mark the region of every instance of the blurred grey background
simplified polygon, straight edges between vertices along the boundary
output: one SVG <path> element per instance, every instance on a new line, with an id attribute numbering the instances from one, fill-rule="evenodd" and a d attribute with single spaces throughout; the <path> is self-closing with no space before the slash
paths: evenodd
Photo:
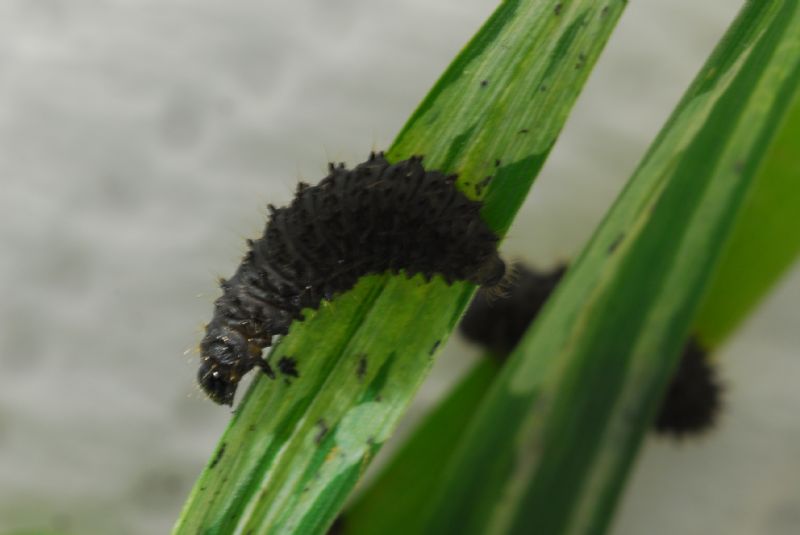
<path id="1" fill-rule="evenodd" d="M 449 61 L 497 5 L 489 0 L 390 1 L 370 0 L 273 2 L 208 0 L 4 0 L 0 5 L 0 355 L 0 530 L 52 528 L 82 534 L 150 534 L 167 532 L 230 414 L 202 398 L 194 385 L 197 357 L 192 353 L 217 293 L 214 277 L 232 273 L 244 249 L 244 239 L 261 233 L 266 203 L 285 204 L 298 180 L 318 181 L 329 159 L 357 163 L 373 148 L 385 148 Z M 727 391 L 727 407 L 718 430 L 705 438 L 678 443 L 650 438 L 639 461 L 613 531 L 617 535 L 797 534 L 800 530 L 800 425 L 798 418 L 800 272 L 796 268 L 719 356 Z M 630 4 L 504 247 L 506 254 L 546 266 L 577 253 L 741 4 L 730 0 L 638 0 Z M 409 417 L 421 414 L 474 358 L 474 350 L 453 337 Z"/>

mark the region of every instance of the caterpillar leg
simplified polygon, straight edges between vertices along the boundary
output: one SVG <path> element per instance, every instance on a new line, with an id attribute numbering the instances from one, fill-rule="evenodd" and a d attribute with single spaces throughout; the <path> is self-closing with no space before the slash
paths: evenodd
<path id="1" fill-rule="evenodd" d="M 276 375 L 274 371 L 267 361 L 263 358 L 259 358 L 259 359 L 255 361 L 255 366 L 259 368 L 266 375 L 271 379 L 276 379 Z"/>

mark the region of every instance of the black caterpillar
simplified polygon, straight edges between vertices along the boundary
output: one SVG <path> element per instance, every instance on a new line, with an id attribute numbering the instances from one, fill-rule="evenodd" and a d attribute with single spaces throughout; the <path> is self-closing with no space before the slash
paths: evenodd
<path id="1" fill-rule="evenodd" d="M 559 282 L 566 270 L 566 265 L 561 265 L 548 272 L 537 272 L 521 264 L 515 264 L 511 271 L 510 284 L 499 297 L 496 292 L 478 291 L 460 323 L 460 331 L 464 337 L 484 347 L 498 357 L 504 358 L 512 352 L 532 322 Z"/>
<path id="2" fill-rule="evenodd" d="M 715 423 L 721 407 L 721 397 L 722 387 L 717 378 L 715 369 L 711 364 L 704 349 L 694 339 L 690 339 L 685 346 L 678 369 L 672 379 L 653 427 L 658 433 L 671 434 L 679 438 L 685 434 L 696 434 L 711 428 Z"/>
<path id="3" fill-rule="evenodd" d="M 487 286 L 496 285 L 504 277 L 505 265 L 497 253 L 498 236 L 490 230 L 480 217 L 481 202 L 470 200 L 453 185 L 457 176 L 424 170 L 421 156 L 391 164 L 380 154 L 373 153 L 368 160 L 351 170 L 330 164 L 328 175 L 316 186 L 299 183 L 294 201 L 286 208 L 269 207 L 270 214 L 263 237 L 248 241 L 249 250 L 231 279 L 220 281 L 223 293 L 215 302 L 214 315 L 200 344 L 202 362 L 198 375 L 199 384 L 211 399 L 220 404 L 232 405 L 236 387 L 242 376 L 256 366 L 272 379 L 276 376 L 267 361 L 262 358 L 262 350 L 271 345 L 273 336 L 286 334 L 292 321 L 303 319 L 302 309 L 317 309 L 321 302 L 352 288 L 359 278 L 367 274 L 404 271 L 408 278 L 420 273 L 428 280 L 438 273 L 450 284 L 459 279 Z"/>
<path id="4" fill-rule="evenodd" d="M 549 272 L 538 272 L 521 265 L 515 265 L 512 270 L 514 275 L 504 297 L 495 297 L 494 292 L 481 289 L 477 293 L 460 324 L 460 331 L 464 337 L 484 347 L 501 359 L 507 357 L 518 343 L 566 271 L 566 266 L 561 265 Z M 655 431 L 680 437 L 685 434 L 696 434 L 713 426 L 721 406 L 721 387 L 704 349 L 691 337 L 686 344 L 678 369 L 672 379 L 654 424 Z"/>

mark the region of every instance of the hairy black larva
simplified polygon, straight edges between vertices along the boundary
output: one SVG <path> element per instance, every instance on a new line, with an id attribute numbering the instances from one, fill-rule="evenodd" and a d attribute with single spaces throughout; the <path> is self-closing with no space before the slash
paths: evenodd
<path id="1" fill-rule="evenodd" d="M 711 428 L 714 424 L 721 408 L 721 398 L 722 388 L 713 367 L 704 350 L 693 338 L 686 345 L 677 370 L 669 386 L 655 421 L 655 430 L 660 433 L 673 435 L 679 438 L 686 434 L 696 434 Z"/>
<path id="2" fill-rule="evenodd" d="M 511 283 L 503 295 L 497 296 L 490 290 L 480 289 L 459 325 L 462 335 L 487 349 L 498 358 L 505 359 L 518 343 L 566 271 L 566 266 L 561 265 L 548 272 L 538 272 L 521 265 L 515 265 L 512 269 Z M 687 342 L 679 365 L 660 407 L 654 426 L 657 432 L 681 437 L 685 434 L 696 434 L 713 426 L 721 405 L 721 387 L 716 377 L 715 370 L 703 349 L 694 338 L 690 338 Z"/>
<path id="3" fill-rule="evenodd" d="M 391 164 L 380 154 L 373 153 L 368 160 L 351 170 L 331 164 L 328 175 L 316 186 L 300 183 L 294 199 L 286 209 L 269 206 L 270 214 L 263 237 L 247 242 L 249 249 L 237 271 L 230 279 L 221 281 L 222 295 L 216 300 L 214 314 L 200 345 L 202 361 L 198 375 L 199 384 L 213 401 L 231 406 L 238 382 L 251 368 L 258 367 L 273 379 L 276 375 L 262 356 L 262 350 L 271 345 L 274 336 L 287 334 L 292 321 L 303 319 L 302 309 L 317 309 L 321 302 L 352 288 L 362 276 L 373 273 L 404 273 L 408 278 L 420 273 L 428 280 L 438 274 L 449 283 L 459 280 L 490 286 L 497 284 L 505 274 L 505 265 L 497 253 L 498 236 L 480 218 L 481 202 L 470 200 L 454 186 L 455 176 L 424 169 L 421 156 Z"/>
<path id="4" fill-rule="evenodd" d="M 492 291 L 479 291 L 470 305 L 460 324 L 460 330 L 463 336 L 472 341 L 485 347 L 494 354 L 503 358 L 509 354 L 517 344 L 564 274 L 567 266 L 561 265 L 548 272 L 538 272 L 520 264 L 515 264 L 511 270 L 510 283 L 508 287 L 503 289 L 503 293 L 499 295 Z"/>

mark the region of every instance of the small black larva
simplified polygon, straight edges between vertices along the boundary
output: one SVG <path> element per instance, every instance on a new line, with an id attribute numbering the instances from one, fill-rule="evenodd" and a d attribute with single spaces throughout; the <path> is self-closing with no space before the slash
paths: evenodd
<path id="1" fill-rule="evenodd" d="M 460 331 L 464 337 L 486 348 L 497 358 L 504 359 L 511 353 L 559 282 L 566 270 L 566 265 L 560 265 L 549 271 L 539 272 L 518 264 L 512 267 L 511 284 L 505 289 L 505 295 L 498 296 L 492 289 L 482 289 L 478 291 L 460 324 Z M 654 430 L 659 433 L 672 435 L 679 438 L 685 435 L 699 434 L 713 426 L 720 410 L 722 389 L 716 376 L 716 371 L 705 351 L 694 338 L 690 338 L 685 345 L 679 366 L 662 401 L 654 425 Z"/>
<path id="2" fill-rule="evenodd" d="M 663 400 L 654 424 L 655 429 L 658 433 L 667 434 L 680 438 L 684 435 L 699 434 L 713 427 L 721 408 L 722 388 L 717 377 L 716 371 L 705 351 L 695 339 L 690 339 L 685 346 L 678 368 L 674 375 Z"/>
<path id="3" fill-rule="evenodd" d="M 476 294 L 460 324 L 460 332 L 466 338 L 484 347 L 497 357 L 504 358 L 510 354 L 560 281 L 566 269 L 566 265 L 560 265 L 547 272 L 533 270 L 522 264 L 515 264 L 510 271 L 510 284 L 499 293 L 491 289 L 481 289 Z"/>
<path id="4" fill-rule="evenodd" d="M 321 302 L 351 288 L 366 274 L 403 271 L 408 278 L 420 273 L 428 280 L 438 273 L 449 283 L 460 280 L 493 287 L 504 277 L 505 265 L 497 253 L 498 236 L 480 218 L 481 202 L 469 199 L 454 186 L 456 176 L 423 169 L 421 156 L 391 164 L 380 154 L 373 153 L 368 160 L 351 170 L 331 164 L 328 175 L 316 186 L 299 183 L 294 201 L 286 208 L 269 207 L 270 214 L 263 237 L 248 241 L 249 250 L 231 279 L 220 281 L 223 293 L 215 302 L 214 314 L 200 345 L 202 360 L 198 375 L 199 384 L 211 399 L 217 403 L 231 405 L 238 382 L 252 367 L 259 367 L 272 379 L 276 375 L 262 356 L 262 350 L 271 345 L 273 336 L 286 334 L 292 321 L 303 319 L 302 309 L 317 309 Z"/>

